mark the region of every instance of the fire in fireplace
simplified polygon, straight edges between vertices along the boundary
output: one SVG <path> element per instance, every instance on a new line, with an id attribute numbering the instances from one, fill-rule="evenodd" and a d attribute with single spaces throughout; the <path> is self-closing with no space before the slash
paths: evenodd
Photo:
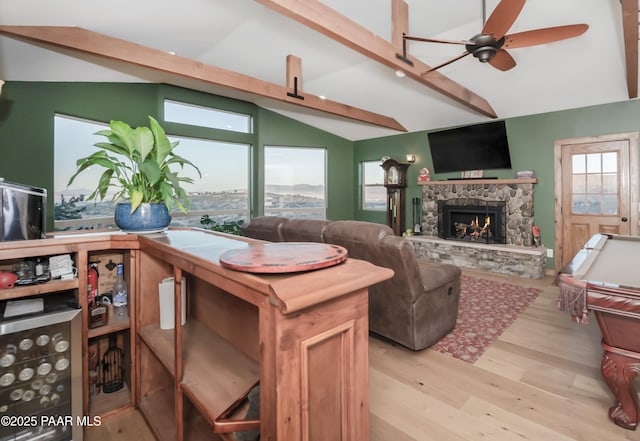
<path id="1" fill-rule="evenodd" d="M 440 238 L 487 243 L 506 243 L 506 224 L 505 203 L 498 201 L 486 201 L 475 199 L 455 199 L 438 202 L 438 234 Z"/>

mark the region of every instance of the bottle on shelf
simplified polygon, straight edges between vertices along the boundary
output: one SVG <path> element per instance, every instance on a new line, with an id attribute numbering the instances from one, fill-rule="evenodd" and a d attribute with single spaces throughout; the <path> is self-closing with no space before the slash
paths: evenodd
<path id="1" fill-rule="evenodd" d="M 125 319 L 129 317 L 128 312 L 128 291 L 126 282 L 124 281 L 123 272 L 123 263 L 117 263 L 117 277 L 112 289 L 114 313 L 114 319 Z"/>
<path id="2" fill-rule="evenodd" d="M 107 314 L 108 310 L 106 305 L 103 305 L 99 298 L 97 297 L 98 291 L 98 278 L 97 263 L 90 263 L 87 276 L 87 294 L 89 322 L 89 328 L 92 329 L 106 325 L 108 321 Z"/>

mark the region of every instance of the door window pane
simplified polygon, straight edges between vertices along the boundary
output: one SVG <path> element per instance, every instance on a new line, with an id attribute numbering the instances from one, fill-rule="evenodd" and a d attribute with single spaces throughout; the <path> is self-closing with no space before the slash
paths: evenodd
<path id="1" fill-rule="evenodd" d="M 618 190 L 617 174 L 605 174 L 602 176 L 603 180 L 603 193 L 615 194 Z"/>
<path id="2" fill-rule="evenodd" d="M 583 173 L 587 172 L 586 171 L 586 155 L 582 154 L 577 154 L 572 156 L 572 169 L 574 174 Z"/>
<path id="3" fill-rule="evenodd" d="M 617 173 L 618 169 L 617 158 L 618 158 L 617 153 L 613 152 L 607 153 L 602 153 L 602 165 L 603 163 L 602 171 L 606 173 Z"/>
<path id="4" fill-rule="evenodd" d="M 602 178 L 600 174 L 591 174 L 587 175 L 587 192 L 590 193 L 601 193 L 602 189 Z"/>
<path id="5" fill-rule="evenodd" d="M 277 215 L 292 218 L 309 218 L 324 219 L 326 215 L 326 148 L 278 147 L 265 147 L 264 211 L 266 215 Z"/>
<path id="6" fill-rule="evenodd" d="M 605 214 L 612 215 L 616 215 L 617 213 L 617 207 L 618 203 L 617 199 L 617 195 L 603 195 L 603 213 Z"/>
<path id="7" fill-rule="evenodd" d="M 578 195 L 574 194 L 572 198 L 572 201 L 573 213 L 578 214 L 584 214 L 586 211 L 585 195 Z"/>
<path id="8" fill-rule="evenodd" d="M 601 154 L 588 154 L 587 157 L 587 173 L 598 173 L 602 171 L 601 164 Z"/>
<path id="9" fill-rule="evenodd" d="M 607 215 L 618 215 L 618 160 L 616 152 L 579 154 L 572 155 L 572 193 L 573 201 L 572 205 L 574 214 Z"/>
<path id="10" fill-rule="evenodd" d="M 574 175 L 572 176 L 573 188 L 573 192 L 576 193 L 586 193 L 586 175 L 584 174 L 577 174 L 579 175 Z"/>

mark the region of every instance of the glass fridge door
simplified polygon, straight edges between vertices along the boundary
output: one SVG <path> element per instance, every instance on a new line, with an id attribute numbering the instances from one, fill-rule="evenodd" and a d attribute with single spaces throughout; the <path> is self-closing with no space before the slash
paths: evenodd
<path id="1" fill-rule="evenodd" d="M 8 320 L 0 322 L 0 441 L 16 440 L 48 440 L 57 441 L 82 439 L 82 410 L 81 309 L 68 309 Z"/>

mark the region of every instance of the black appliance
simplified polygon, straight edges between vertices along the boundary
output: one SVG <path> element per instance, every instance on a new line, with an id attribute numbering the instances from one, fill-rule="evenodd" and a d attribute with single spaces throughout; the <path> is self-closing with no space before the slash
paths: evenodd
<path id="1" fill-rule="evenodd" d="M 47 193 L 46 189 L 8 182 L 0 178 L 0 241 L 8 241 L 38 239 L 44 238 L 46 226 L 46 213 Z"/>

